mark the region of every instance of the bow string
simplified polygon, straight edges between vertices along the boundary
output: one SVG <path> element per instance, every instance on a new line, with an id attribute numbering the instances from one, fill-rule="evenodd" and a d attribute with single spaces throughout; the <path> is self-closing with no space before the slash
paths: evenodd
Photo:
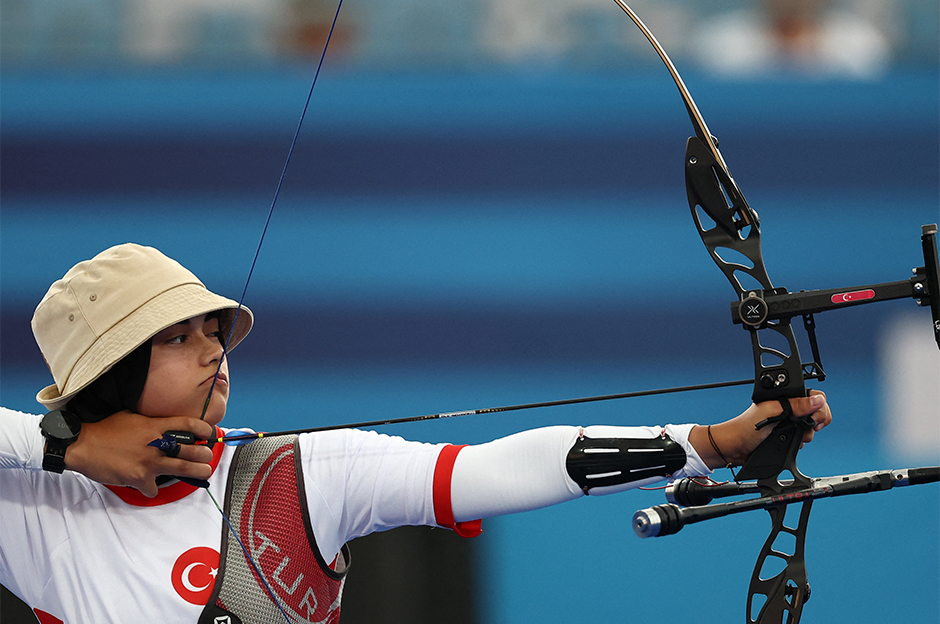
<path id="1" fill-rule="evenodd" d="M 229 332 L 222 346 L 222 351 L 214 378 L 210 386 L 200 419 L 204 419 L 223 363 L 235 328 L 237 319 L 243 308 L 249 285 L 263 245 L 295 148 L 299 138 L 337 21 L 344 1 L 339 0 L 306 98 L 284 162 L 262 230 L 235 313 Z M 236 540 L 251 566 L 280 613 L 288 624 L 292 624 L 294 620 L 287 612 L 285 606 L 274 591 L 269 582 L 225 512 L 209 488 L 208 482 L 198 482 L 189 480 L 189 482 L 204 488 L 222 517 L 230 532 Z M 167 441 L 166 433 L 163 440 Z M 159 444 L 160 440 L 154 442 Z"/>

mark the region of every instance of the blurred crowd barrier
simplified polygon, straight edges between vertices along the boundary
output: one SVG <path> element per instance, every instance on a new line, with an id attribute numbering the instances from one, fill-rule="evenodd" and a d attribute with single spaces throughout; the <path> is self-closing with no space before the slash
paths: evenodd
<path id="1" fill-rule="evenodd" d="M 240 67 L 248 63 L 290 62 L 318 56 L 337 8 L 334 0 L 5 0 L 0 6 L 0 61 L 5 69 L 48 67 L 84 67 L 187 64 Z M 475 67 L 529 64 L 616 67 L 658 63 L 642 36 L 611 0 L 600 0 L 346 0 L 331 41 L 330 62 L 356 66 L 395 68 Z M 700 64 L 721 74 L 742 75 L 778 70 L 872 77 L 894 66 L 937 66 L 938 2 L 929 0 L 635 0 L 629 3 L 649 25 L 675 60 Z"/>

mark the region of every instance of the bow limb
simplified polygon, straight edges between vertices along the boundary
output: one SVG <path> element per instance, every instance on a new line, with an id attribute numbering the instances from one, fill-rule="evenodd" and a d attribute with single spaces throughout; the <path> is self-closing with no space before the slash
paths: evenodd
<path id="1" fill-rule="evenodd" d="M 685 84 L 672 61 L 654 35 L 633 10 L 622 0 L 613 0 L 637 26 L 650 42 L 666 66 L 678 88 L 698 138 L 707 148 L 724 172 L 730 178 L 727 167 L 717 147 L 718 142 L 709 131 L 705 121 Z"/>
<path id="2" fill-rule="evenodd" d="M 646 36 L 668 69 L 678 88 L 696 133 L 688 142 L 685 161 L 686 186 L 693 219 L 710 255 L 731 283 L 741 301 L 753 306 L 762 301 L 760 291 L 774 291 L 763 261 L 760 238 L 760 222 L 757 213 L 750 207 L 732 176 L 705 121 L 675 66 L 656 38 L 630 7 L 622 0 L 614 0 Z M 752 398 L 756 401 L 783 399 L 807 395 L 803 384 L 804 374 L 796 341 L 787 319 L 775 324 L 764 323 L 763 317 L 747 323 L 748 329 L 768 329 L 782 336 L 789 348 L 789 354 L 760 343 L 756 331 L 752 331 L 755 361 L 755 390 Z M 763 366 L 762 361 L 782 359 L 781 364 Z M 750 278 L 745 285 L 741 280 L 744 274 Z M 821 371 L 810 375 L 823 379 Z M 721 252 L 727 252 L 728 258 L 722 257 Z M 818 363 L 810 370 L 817 371 Z"/>

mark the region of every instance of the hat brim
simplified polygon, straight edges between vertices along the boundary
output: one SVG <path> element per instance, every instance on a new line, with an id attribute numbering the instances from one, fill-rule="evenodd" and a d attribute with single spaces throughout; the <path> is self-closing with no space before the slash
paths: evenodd
<path id="1" fill-rule="evenodd" d="M 62 388 L 55 384 L 42 389 L 36 396 L 37 401 L 50 410 L 62 408 L 73 397 L 119 361 L 162 330 L 193 317 L 220 311 L 220 328 L 226 338 L 231 334 L 226 350 L 231 352 L 249 332 L 253 324 L 253 314 L 246 306 L 239 307 L 237 302 L 214 294 L 198 283 L 186 283 L 174 287 L 154 297 L 102 334 L 79 359 Z"/>

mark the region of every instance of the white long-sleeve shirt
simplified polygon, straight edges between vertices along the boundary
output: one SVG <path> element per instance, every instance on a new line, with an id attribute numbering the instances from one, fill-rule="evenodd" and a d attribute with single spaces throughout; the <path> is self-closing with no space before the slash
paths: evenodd
<path id="1" fill-rule="evenodd" d="M 38 429 L 40 416 L 0 409 L 0 581 L 33 608 L 69 624 L 140 621 L 196 622 L 211 591 L 218 563 L 222 518 L 206 492 L 177 481 L 163 487 L 156 499 L 147 499 L 134 490 L 101 485 L 73 472 L 56 475 L 41 470 L 44 441 Z M 457 449 L 449 445 L 420 443 L 367 431 L 347 430 L 301 435 L 299 443 L 307 506 L 317 544 L 324 561 L 333 561 L 343 544 L 356 537 L 402 525 L 446 525 L 546 506 L 583 496 L 583 492 L 567 475 L 564 458 L 581 431 L 578 427 L 551 427 L 524 432 L 485 444 Z M 587 430 L 592 437 L 651 438 L 664 431 L 687 451 L 687 464 L 675 477 L 703 474 L 710 472 L 687 441 L 691 425 L 656 427 L 592 427 Z M 218 501 L 223 501 L 234 448 L 215 445 L 210 490 Z M 617 489 L 643 485 L 640 481 Z"/>

